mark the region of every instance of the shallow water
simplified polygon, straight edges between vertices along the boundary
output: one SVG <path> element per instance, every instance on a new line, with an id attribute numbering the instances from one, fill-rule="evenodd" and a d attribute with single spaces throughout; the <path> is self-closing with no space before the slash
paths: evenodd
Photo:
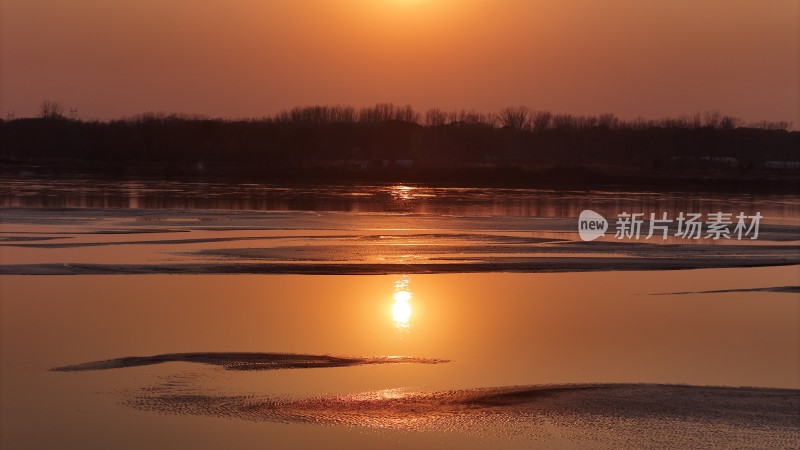
<path id="1" fill-rule="evenodd" d="M 210 204 L 192 203 L 189 209 L 148 209 L 165 188 L 135 187 L 140 202 L 117 209 L 54 209 L 21 197 L 65 197 L 62 191 L 87 190 L 77 198 L 91 198 L 112 185 L 31 186 L 6 180 L 6 188 L 33 190 L 37 194 L 10 193 L 0 214 L 0 448 L 264 448 L 352 447 L 357 448 L 478 448 L 493 447 L 602 448 L 793 447 L 800 437 L 792 422 L 800 400 L 800 286 L 798 204 L 797 198 L 751 199 L 748 205 L 719 196 L 699 201 L 700 209 L 761 207 L 768 212 L 758 241 L 619 243 L 608 237 L 584 244 L 576 235 L 576 210 L 583 208 L 576 193 L 547 194 L 552 202 L 538 209 L 520 203 L 542 191 L 508 190 L 492 195 L 428 188 L 394 211 L 395 188 L 281 190 L 283 196 L 308 197 L 308 203 L 285 203 L 287 211 L 206 210 Z M 665 202 L 688 201 L 677 194 L 595 194 L 593 206 L 654 208 Z M 190 198 L 201 188 L 178 185 L 166 199 Z M 218 187 L 235 198 L 265 187 Z M 420 357 L 393 364 L 363 364 L 395 356 Z M 83 364 L 81 371 L 54 371 L 50 369 Z M 338 200 L 330 204 L 317 201 L 328 194 Z M 658 270 L 658 264 L 692 270 Z M 371 190 L 387 198 L 366 200 Z M 453 216 L 434 212 L 445 207 Z M 291 205 L 309 205 L 306 212 Z"/>
<path id="2" fill-rule="evenodd" d="M 591 243 L 579 240 L 576 218 L 546 218 L 475 216 L 441 216 L 425 214 L 349 213 L 322 211 L 184 211 L 168 210 L 3 208 L 0 226 L 0 273 L 33 275 L 135 273 L 260 273 L 349 274 L 635 270 L 706 268 L 800 264 L 800 227 L 785 223 L 795 219 L 766 217 L 760 228 L 759 239 L 686 240 L 677 237 L 655 240 L 617 239 L 610 233 Z"/>
<path id="3" fill-rule="evenodd" d="M 653 383 L 800 388 L 800 336 L 797 331 L 800 303 L 794 293 L 756 292 L 701 293 L 707 291 L 782 286 L 797 282 L 797 267 L 751 269 L 710 269 L 693 271 L 532 274 L 467 274 L 391 276 L 305 276 L 289 275 L 4 277 L 2 285 L 3 438 L 7 444 L 21 444 L 35 437 L 44 420 L 75 423 L 68 433 L 51 433 L 52 441 L 80 445 L 71 434 L 111 411 L 122 421 L 134 420 L 127 406 L 144 394 L 234 396 L 232 408 L 248 407 L 254 399 L 289 398 L 396 390 L 406 394 L 504 386 L 576 383 Z M 433 365 L 412 364 L 245 372 L 183 362 L 91 372 L 51 372 L 54 367 L 126 356 L 141 356 L 188 351 L 226 351 L 281 352 L 359 356 L 398 355 L 448 359 L 452 362 Z M 406 322 L 392 314 L 396 283 L 407 283 L 411 312 Z M 519 437 L 493 437 L 489 430 L 509 431 L 492 425 L 479 436 L 512 447 Z M 283 437 L 298 433 L 294 425 L 264 425 Z M 135 421 L 117 428 L 133 427 L 148 435 L 156 432 Z M 430 446 L 459 439 L 457 433 L 428 441 Z M 204 446 L 193 437 L 184 437 L 179 446 Z M 99 440 L 96 448 L 111 445 L 125 449 L 123 443 Z M 181 422 L 182 417 L 159 416 L 164 423 Z M 391 433 L 414 433 L 406 425 Z M 197 405 L 184 409 L 187 415 L 197 414 Z M 235 432 L 237 424 L 219 433 Z"/>

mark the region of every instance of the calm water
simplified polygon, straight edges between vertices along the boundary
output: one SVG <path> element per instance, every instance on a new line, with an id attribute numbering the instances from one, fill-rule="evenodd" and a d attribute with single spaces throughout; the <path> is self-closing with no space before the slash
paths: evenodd
<path id="1" fill-rule="evenodd" d="M 172 209 L 193 210 L 201 209 L 279 211 L 325 211 L 411 213 L 450 216 L 513 216 L 549 218 L 576 217 L 583 209 L 592 209 L 603 214 L 614 214 L 624 211 L 650 212 L 707 211 L 758 211 L 773 220 L 800 219 L 800 199 L 797 195 L 731 194 L 644 191 L 640 192 L 595 190 L 589 191 L 565 191 L 528 189 L 472 188 L 437 187 L 398 184 L 378 185 L 362 184 L 337 186 L 323 185 L 281 185 L 241 183 L 216 183 L 196 182 L 87 179 L 77 180 L 12 178 L 0 177 L 0 207 Z"/>
<path id="2" fill-rule="evenodd" d="M 3 179 L 0 197 L 0 269 L 0 448 L 303 448 L 324 446 L 361 448 L 528 447 L 569 448 L 670 447 L 725 446 L 726 441 L 702 441 L 705 434 L 727 437 L 741 446 L 790 447 L 800 436 L 777 425 L 658 416 L 584 415 L 572 412 L 540 414 L 448 409 L 453 400 L 445 393 L 422 405 L 432 411 L 391 412 L 397 402 L 415 402 L 425 394 L 550 384 L 633 383 L 800 389 L 800 274 L 797 249 L 800 197 L 745 196 L 429 188 L 420 186 L 294 187 L 177 183 L 103 182 Z M 605 213 L 634 208 L 649 211 L 759 211 L 766 217 L 763 241 L 715 245 L 671 243 L 651 250 L 631 243 L 619 250 L 610 239 L 580 244 L 575 231 L 575 217 L 586 207 Z M 234 372 L 218 366 L 181 362 L 95 371 L 55 372 L 50 368 L 115 358 L 189 352 L 274 352 L 368 357 L 400 355 L 450 360 L 440 364 L 408 364 Z M 365 266 L 373 275 L 298 275 L 291 271 L 320 265 Z M 244 408 L 280 401 L 292 406 L 292 415 L 242 414 Z M 425 274 L 425 268 L 454 262 L 475 264 L 470 272 Z M 705 266 L 691 270 L 644 270 L 663 259 Z M 239 267 L 250 264 L 269 274 L 203 273 L 209 267 Z M 737 259 L 763 267 L 719 267 L 718 261 Z M 501 267 L 545 267 L 544 273 L 517 273 Z M 634 260 L 629 270 L 613 270 L 612 259 Z M 317 415 L 297 412 L 306 399 L 313 399 Z M 557 257 L 586 261 L 569 267 L 551 263 Z M 148 266 L 181 274 L 169 275 L 146 272 Z M 51 275 L 62 269 L 83 275 Z M 147 274 L 128 275 L 134 268 Z"/>

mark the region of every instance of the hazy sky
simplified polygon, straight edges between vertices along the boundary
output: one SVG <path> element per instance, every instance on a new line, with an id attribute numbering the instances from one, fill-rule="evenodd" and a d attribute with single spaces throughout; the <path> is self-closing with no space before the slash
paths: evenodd
<path id="1" fill-rule="evenodd" d="M 1 0 L 0 113 L 33 116 L 44 98 L 59 101 L 67 108 L 77 108 L 80 117 L 105 119 L 149 111 L 196 113 L 219 117 L 246 117 L 270 115 L 286 107 L 315 104 L 349 104 L 361 106 L 382 102 L 410 104 L 416 108 L 469 109 L 492 112 L 506 106 L 527 105 L 534 109 L 579 114 L 613 112 L 625 118 L 676 115 L 716 109 L 749 120 L 789 120 L 800 126 L 800 5 L 798 0 L 201 0 Z"/>

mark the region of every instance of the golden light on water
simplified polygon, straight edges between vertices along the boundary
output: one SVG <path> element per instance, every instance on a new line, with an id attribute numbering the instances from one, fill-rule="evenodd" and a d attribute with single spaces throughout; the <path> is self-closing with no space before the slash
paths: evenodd
<path id="1" fill-rule="evenodd" d="M 394 300 L 392 307 L 392 316 L 395 327 L 399 329 L 408 329 L 412 310 L 410 302 L 412 294 L 408 287 L 408 280 L 406 276 L 402 276 L 399 280 L 395 282 L 395 291 L 392 296 Z"/>
<path id="2" fill-rule="evenodd" d="M 421 200 L 429 198 L 436 197 L 436 194 L 430 190 L 422 187 L 404 185 L 401 184 L 390 186 L 387 190 L 395 207 L 399 207 L 404 208 L 416 205 Z"/>
<path id="3" fill-rule="evenodd" d="M 396 302 L 407 302 L 409 301 L 411 297 L 411 293 L 407 291 L 394 292 L 393 297 Z"/>
<path id="4" fill-rule="evenodd" d="M 398 299 L 396 298 L 394 303 L 392 307 L 392 314 L 394 322 L 396 327 L 408 327 L 409 320 L 411 315 L 411 307 L 407 300 Z"/>
<path id="5" fill-rule="evenodd" d="M 403 202 L 407 202 L 415 199 L 415 188 L 409 186 L 401 185 L 395 185 L 397 186 L 392 186 L 390 192 L 393 198 L 397 201 Z"/>

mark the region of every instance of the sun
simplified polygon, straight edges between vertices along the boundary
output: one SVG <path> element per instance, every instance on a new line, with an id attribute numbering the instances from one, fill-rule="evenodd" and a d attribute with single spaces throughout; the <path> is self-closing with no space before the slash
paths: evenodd
<path id="1" fill-rule="evenodd" d="M 384 0 L 388 3 L 394 5 L 406 6 L 407 5 L 419 5 L 430 2 L 428 1 L 430 0 Z"/>

